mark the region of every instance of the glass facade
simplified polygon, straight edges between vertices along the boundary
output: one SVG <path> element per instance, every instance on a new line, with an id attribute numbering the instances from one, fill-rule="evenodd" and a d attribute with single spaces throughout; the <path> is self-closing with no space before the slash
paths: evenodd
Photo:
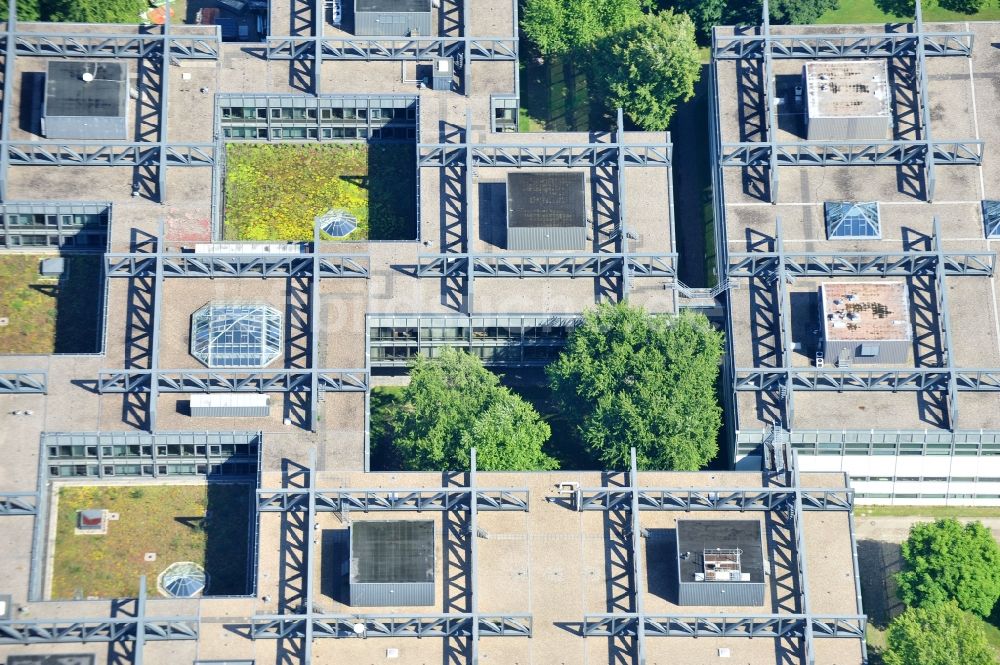
<path id="1" fill-rule="evenodd" d="M 257 433 L 210 434 L 206 433 L 160 434 L 136 433 L 96 434 L 74 434 L 44 434 L 43 442 L 47 471 L 50 478 L 103 478 L 124 476 L 155 477 L 170 475 L 209 476 L 256 476 L 261 435 Z"/>
<path id="2" fill-rule="evenodd" d="M 327 96 L 320 97 L 276 95 L 247 96 L 241 95 L 220 95 L 218 100 L 220 129 L 224 138 L 231 140 L 272 141 L 291 140 L 368 140 L 411 141 L 416 140 L 417 116 L 417 98 L 405 96 L 371 96 L 367 97 Z"/>
<path id="3" fill-rule="evenodd" d="M 368 318 L 370 358 L 372 367 L 404 367 L 419 353 L 431 358 L 439 356 L 443 347 L 459 348 L 479 357 L 488 365 L 521 366 L 545 365 L 556 357 L 565 344 L 570 331 L 579 321 L 579 317 L 568 315 L 515 315 L 462 317 L 458 316 L 386 316 L 373 315 Z"/>
<path id="4" fill-rule="evenodd" d="M 103 250 L 107 245 L 107 237 L 111 214 L 110 204 L 66 204 L 12 203 L 0 206 L 0 248 L 49 247 L 89 250 Z"/>
<path id="5" fill-rule="evenodd" d="M 953 433 L 944 431 L 902 430 L 893 431 L 865 430 L 794 430 L 788 434 L 791 446 L 806 455 L 883 455 L 887 456 L 910 455 L 945 456 L 949 455 L 968 456 L 1000 455 L 1000 431 L 980 430 L 960 431 Z M 764 432 L 737 432 L 737 455 L 753 454 L 764 438 Z"/>

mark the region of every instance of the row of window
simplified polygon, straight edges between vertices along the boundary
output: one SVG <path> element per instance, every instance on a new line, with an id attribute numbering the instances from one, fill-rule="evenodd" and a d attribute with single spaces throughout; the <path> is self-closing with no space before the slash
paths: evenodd
<path id="1" fill-rule="evenodd" d="M 200 458 L 211 457 L 255 457 L 257 453 L 257 444 L 230 444 L 155 444 L 155 453 L 157 457 L 196 457 Z M 154 446 L 146 444 L 106 445 L 100 446 L 101 458 L 119 457 L 153 457 Z M 97 458 L 99 446 L 95 445 L 49 445 L 47 456 L 51 459 L 76 458 Z"/>
<path id="2" fill-rule="evenodd" d="M 256 463 L 247 463 L 234 462 L 218 464 L 199 463 L 149 464 L 66 464 L 49 466 L 49 476 L 56 478 L 123 476 L 137 476 L 150 477 L 170 475 L 233 476 L 251 476 L 256 474 Z"/>
<path id="3" fill-rule="evenodd" d="M 7 227 L 46 227 L 81 228 L 85 226 L 106 226 L 108 222 L 107 214 L 64 214 L 60 215 L 40 213 L 10 213 L 2 216 Z"/>
<path id="4" fill-rule="evenodd" d="M 527 326 L 523 327 L 489 326 L 487 327 L 473 327 L 471 334 L 474 341 L 497 340 L 501 341 L 534 340 L 548 340 L 556 343 L 563 342 L 568 338 L 569 329 L 561 326 Z M 469 328 L 461 326 L 434 327 L 389 327 L 376 326 L 370 329 L 370 340 L 375 341 L 402 341 L 407 340 L 436 341 L 465 340 L 469 338 Z"/>
<path id="5" fill-rule="evenodd" d="M 852 481 L 883 482 L 953 482 L 1000 482 L 1000 477 L 944 477 L 918 476 L 855 476 L 851 476 Z"/>
<path id="6" fill-rule="evenodd" d="M 233 139 L 249 139 L 253 140 L 282 139 L 374 139 L 391 140 L 415 139 L 416 131 L 414 127 L 393 127 L 389 126 L 378 128 L 354 127 L 273 127 L 269 129 L 265 127 L 250 127 L 228 126 L 223 128 L 223 137 Z"/>
<path id="7" fill-rule="evenodd" d="M 792 447 L 805 454 L 818 455 L 865 455 L 884 456 L 957 455 L 961 456 L 990 455 L 1000 455 L 1000 444 L 993 442 L 957 442 L 953 444 L 949 442 L 924 442 L 914 441 L 912 442 L 877 443 L 869 442 L 834 442 L 804 443 L 792 442 Z M 751 452 L 755 447 L 751 445 L 745 452 Z"/>
<path id="8" fill-rule="evenodd" d="M 0 233 L 0 247 L 100 247 L 106 244 L 106 234 L 83 233 L 76 235 L 43 234 L 33 233 Z"/>
<path id="9" fill-rule="evenodd" d="M 469 353 L 480 358 L 485 362 L 504 364 L 527 363 L 544 363 L 553 360 L 558 356 L 561 346 L 503 346 L 499 347 L 478 347 L 464 348 Z M 420 349 L 414 346 L 380 346 L 371 348 L 370 358 L 373 363 L 388 362 L 402 362 L 411 360 L 421 353 L 425 356 L 431 358 L 440 357 L 443 348 L 462 348 L 464 347 L 428 347 Z"/>
<path id="10" fill-rule="evenodd" d="M 404 120 L 416 121 L 416 110 L 414 106 L 406 108 L 359 108 L 355 107 L 339 108 L 309 108 L 287 107 L 275 108 L 253 107 L 220 107 L 222 121 L 239 120 L 303 120 L 340 121 L 371 120 L 375 121 Z"/>
<path id="11" fill-rule="evenodd" d="M 855 499 L 1000 499 L 1000 494 L 962 493 L 855 493 Z"/>

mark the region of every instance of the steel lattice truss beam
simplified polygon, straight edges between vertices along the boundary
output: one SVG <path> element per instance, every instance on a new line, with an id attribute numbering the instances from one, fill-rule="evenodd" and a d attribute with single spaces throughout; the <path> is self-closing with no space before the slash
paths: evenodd
<path id="1" fill-rule="evenodd" d="M 167 166 L 190 167 L 210 167 L 215 165 L 215 143 L 180 143 L 161 146 L 155 143 L 133 142 L 73 141 L 39 140 L 30 142 L 18 141 L 7 141 L 7 154 L 12 165 L 49 166 L 128 166 L 132 167 L 154 165 L 164 160 Z"/>
<path id="2" fill-rule="evenodd" d="M 802 496 L 803 510 L 851 512 L 854 504 L 854 491 L 849 488 L 826 489 L 774 487 L 734 488 L 653 488 L 639 487 L 638 491 L 638 510 L 664 511 L 768 511 L 786 508 L 794 503 L 797 493 Z M 577 489 L 575 504 L 578 510 L 613 510 L 629 507 L 633 488 L 605 488 Z"/>
<path id="3" fill-rule="evenodd" d="M 985 142 L 973 138 L 944 141 L 934 141 L 931 131 L 926 58 L 930 56 L 971 56 L 973 44 L 972 32 L 924 32 L 920 0 L 916 1 L 914 21 L 908 33 L 890 34 L 847 34 L 773 35 L 770 29 L 768 3 L 764 0 L 759 35 L 729 35 L 713 30 L 713 62 L 728 60 L 763 60 L 764 90 L 761 95 L 764 125 L 762 141 L 722 143 L 718 161 L 723 167 L 763 168 L 767 171 L 768 198 L 772 203 L 778 200 L 779 168 L 783 166 L 869 165 L 918 166 L 922 168 L 927 200 L 934 200 L 936 186 L 935 165 L 981 165 Z M 915 70 L 917 117 L 913 140 L 855 141 L 830 142 L 820 141 L 785 142 L 777 138 L 776 95 L 772 61 L 776 58 L 842 58 L 847 57 L 913 58 Z"/>
<path id="4" fill-rule="evenodd" d="M 769 46 L 773 58 L 800 58 L 805 59 L 879 57 L 894 58 L 915 56 L 919 47 L 917 36 L 912 33 L 857 34 L 835 34 L 771 35 L 766 39 L 760 35 L 730 35 L 719 33 L 713 34 L 712 57 L 719 60 L 761 59 Z M 923 32 L 925 53 L 929 56 L 971 56 L 974 42 L 974 32 Z"/>
<path id="5" fill-rule="evenodd" d="M 126 369 L 99 372 L 97 390 L 103 394 L 146 393 L 152 391 L 154 375 L 156 379 L 156 391 L 162 393 L 211 392 L 293 392 L 310 390 L 313 376 L 318 375 L 318 392 L 364 392 L 368 390 L 369 374 L 366 369 L 336 370 L 319 369 L 251 370 L 229 370 L 207 369 L 172 370 Z"/>
<path id="6" fill-rule="evenodd" d="M 363 512 L 408 511 L 467 511 L 471 509 L 471 496 L 475 496 L 475 509 L 483 511 L 527 511 L 529 496 L 528 489 L 478 489 L 451 487 L 434 489 L 383 489 L 315 490 L 316 510 L 320 512 L 340 512 L 344 510 Z M 310 491 L 306 489 L 258 490 L 258 511 L 263 512 L 279 512 L 301 509 L 306 505 Z"/>
<path id="7" fill-rule="evenodd" d="M 1000 369 L 978 369 L 916 368 L 908 369 L 869 367 L 860 368 L 828 368 L 818 369 L 810 367 L 756 368 L 737 368 L 735 388 L 740 391 L 775 390 L 790 378 L 793 387 L 798 390 L 843 392 L 848 391 L 880 391 L 903 392 L 948 391 L 951 378 L 954 374 L 957 390 L 965 392 L 1000 392 Z"/>
<path id="8" fill-rule="evenodd" d="M 158 258 L 163 262 L 164 277 L 249 277 L 264 278 L 311 277 L 313 273 L 313 252 L 291 254 L 201 254 L 163 253 Z M 358 254 L 337 255 L 320 253 L 319 258 L 319 277 L 324 278 L 337 278 L 341 277 L 364 278 L 369 276 L 369 256 Z M 106 253 L 107 276 L 132 278 L 153 275 L 157 259 L 154 255 L 142 253 Z"/>
<path id="9" fill-rule="evenodd" d="M 781 256 L 776 252 L 730 252 L 728 273 L 731 278 L 756 278 L 776 275 L 779 260 L 783 260 L 783 267 L 787 274 L 796 277 L 854 277 L 858 276 L 905 277 L 920 275 L 933 275 L 940 260 L 945 276 L 993 276 L 996 265 L 996 252 L 967 252 L 904 251 L 900 252 L 860 252 L 838 253 L 806 252 L 784 252 Z"/>
<path id="10" fill-rule="evenodd" d="M 188 167 L 212 167 L 215 163 L 215 143 L 170 142 L 167 137 L 167 125 L 169 94 L 169 65 L 184 59 L 217 59 L 221 46 L 221 29 L 217 27 L 213 36 L 171 33 L 168 3 L 167 20 L 158 33 L 146 32 L 129 34 L 112 32 L 87 34 L 66 33 L 61 24 L 32 23 L 32 28 L 22 29 L 18 25 L 16 0 L 8 0 L 8 19 L 5 32 L 0 38 L 4 55 L 4 84 L 2 105 L 0 109 L 0 201 L 7 201 L 8 166 L 95 166 L 156 167 L 156 195 L 162 203 L 166 196 L 166 170 L 167 166 Z M 152 141 L 94 141 L 10 140 L 10 122 L 17 56 L 73 58 L 132 58 L 149 60 L 160 72 L 156 88 L 157 138 Z"/>
<path id="11" fill-rule="evenodd" d="M 517 39 L 510 37 L 490 37 L 474 38 L 453 37 L 385 38 L 361 37 L 350 38 L 303 36 L 268 36 L 266 43 L 266 57 L 270 60 L 313 60 L 316 56 L 316 41 L 321 43 L 320 55 L 323 61 L 348 60 L 379 61 L 424 61 L 436 58 L 464 55 L 467 43 L 471 59 L 475 61 L 517 61 Z"/>
<path id="12" fill-rule="evenodd" d="M 106 619 L 80 619 L 24 621 L 10 621 L 0 622 L 0 644 L 9 645 L 16 644 L 23 645 L 49 643 L 77 643 L 135 641 L 141 621 L 134 618 L 125 617 Z M 145 619 L 141 622 L 145 641 L 179 640 L 196 640 L 198 636 L 198 619 L 194 617 L 184 618 L 169 618 Z"/>
<path id="13" fill-rule="evenodd" d="M 0 494 L 0 516 L 9 515 L 33 515 L 37 514 L 38 493 L 34 492 L 4 492 Z"/>
<path id="14" fill-rule="evenodd" d="M 143 575 L 140 579 L 139 595 L 134 602 L 134 609 L 131 616 L 117 616 L 109 618 L 64 618 L 52 620 L 34 620 L 30 621 L 10 620 L 0 621 L 0 645 L 20 645 L 68 643 L 99 643 L 132 642 L 132 665 L 142 665 L 144 646 L 147 641 L 197 640 L 199 636 L 199 619 L 195 617 L 147 617 L 146 612 L 146 579 Z"/>
<path id="15" fill-rule="evenodd" d="M 418 638 L 449 637 L 471 637 L 475 628 L 480 636 L 511 636 L 530 637 L 532 632 L 532 622 L 530 614 L 479 615 L 481 614 L 449 614 L 407 615 L 331 615 L 315 614 L 311 617 L 313 638 L 356 638 L 358 634 L 355 627 L 359 623 L 365 626 L 364 637 L 414 637 Z M 311 619 L 293 618 L 283 615 L 268 616 L 261 615 L 253 617 L 251 625 L 251 638 L 256 639 L 275 639 L 304 638 L 306 634 L 306 623 Z"/>
<path id="16" fill-rule="evenodd" d="M 47 386 L 48 372 L 44 370 L 0 370 L 0 394 L 47 394 Z"/>
<path id="17" fill-rule="evenodd" d="M 676 254 L 629 254 L 609 253 L 539 254 L 535 255 L 513 254 L 431 254 L 418 256 L 417 277 L 467 277 L 469 273 L 469 262 L 473 267 L 473 277 L 542 278 L 562 277 L 575 278 L 594 278 L 624 275 L 626 265 L 631 276 L 676 278 L 675 266 Z"/>
<path id="18" fill-rule="evenodd" d="M 777 614 L 744 616 L 718 614 L 714 615 L 648 615 L 641 617 L 642 625 L 647 636 L 671 637 L 711 637 L 782 638 L 789 637 L 802 638 L 808 624 L 818 637 L 859 639 L 864 637 L 867 620 L 866 615 L 832 615 L 826 616 L 795 614 Z M 640 617 L 634 614 L 594 614 L 585 616 L 583 624 L 583 636 L 610 637 L 634 635 L 640 623 Z"/>
<path id="19" fill-rule="evenodd" d="M 252 639 L 299 639 L 303 645 L 302 662 L 312 663 L 312 640 L 320 638 L 358 638 L 360 623 L 363 637 L 468 638 L 471 664 L 478 665 L 478 637 L 530 637 L 532 633 L 532 618 L 530 614 L 479 614 L 478 609 L 478 574 L 477 539 L 484 536 L 477 526 L 477 511 L 528 511 L 528 489 L 485 489 L 476 487 L 476 453 L 474 448 L 471 452 L 470 467 L 467 485 L 444 488 L 398 489 L 316 489 L 315 452 L 311 453 L 307 481 L 304 486 L 257 490 L 259 512 L 279 512 L 294 511 L 306 515 L 302 527 L 306 549 L 302 569 L 304 595 L 301 611 L 282 614 L 261 614 L 250 618 L 249 633 Z M 346 515 L 353 511 L 463 511 L 469 513 L 468 537 L 471 551 L 466 562 L 470 611 L 462 613 L 430 614 L 325 614 L 314 611 L 315 548 L 313 535 L 318 512 L 335 512 Z M 295 538 L 295 534 L 289 533 L 285 537 Z"/>
<path id="20" fill-rule="evenodd" d="M 623 165 L 631 167 L 669 167 L 672 160 L 672 143 L 656 144 L 593 143 L 589 144 L 523 144 L 473 145 L 471 149 L 472 164 L 476 167 L 503 167 L 544 166 L 583 167 L 615 166 L 619 164 L 619 157 L 623 158 Z M 429 167 L 450 167 L 465 166 L 467 162 L 465 144 L 419 144 L 419 165 Z"/>
<path id="21" fill-rule="evenodd" d="M 749 167 L 770 165 L 773 154 L 776 166 L 893 166 L 920 165 L 929 161 L 935 164 L 954 165 L 979 165 L 982 159 L 985 142 L 971 139 L 964 141 L 939 141 L 920 143 L 896 140 L 879 142 L 861 141 L 843 141 L 834 143 L 822 141 L 804 141 L 792 143 L 776 143 L 773 152 L 769 144 L 758 142 L 722 143 L 721 164 L 727 167 Z"/>
<path id="22" fill-rule="evenodd" d="M 168 45 L 170 59 L 217 59 L 221 43 L 220 28 L 216 27 L 216 34 L 211 36 L 184 34 L 131 34 L 114 33 L 74 34 L 61 34 L 55 26 L 51 32 L 39 32 L 34 29 L 15 30 L 14 41 L 17 55 L 34 57 L 131 58 L 157 58 L 163 51 L 165 41 Z"/>

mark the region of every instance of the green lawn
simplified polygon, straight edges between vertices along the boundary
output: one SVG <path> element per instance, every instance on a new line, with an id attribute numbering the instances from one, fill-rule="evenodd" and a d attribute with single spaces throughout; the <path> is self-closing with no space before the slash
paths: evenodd
<path id="1" fill-rule="evenodd" d="M 887 23 L 913 20 L 912 12 L 905 9 L 906 3 L 899 0 L 839 0 L 839 8 L 826 13 L 818 19 L 817 23 L 826 24 L 846 24 Z M 980 12 L 971 15 L 942 9 L 936 1 L 923 2 L 923 17 L 925 21 L 936 21 L 1000 20 L 1000 4 L 995 0 L 990 0 Z"/>
<path id="2" fill-rule="evenodd" d="M 224 237 L 236 240 L 312 240 L 315 217 L 335 208 L 347 210 L 359 220 L 359 227 L 347 239 L 404 240 L 416 238 L 416 172 L 414 144 L 365 143 L 325 144 L 253 144 L 236 143 L 227 145 L 226 160 Z"/>
<path id="3" fill-rule="evenodd" d="M 39 273 L 40 261 L 51 256 L 16 254 L 8 254 L 0 257 L 0 316 L 9 319 L 7 326 L 0 326 L 0 354 L 96 353 L 100 351 L 99 334 L 101 323 L 103 288 L 101 280 L 102 257 L 98 255 L 65 256 L 68 273 L 64 281 L 41 277 Z"/>
<path id="4" fill-rule="evenodd" d="M 877 517 L 925 517 L 929 519 L 934 519 L 950 517 L 961 518 L 977 518 L 1000 517 L 1000 507 L 972 506 L 915 506 L 905 505 L 891 506 L 858 504 L 855 508 L 855 514 L 858 518 L 870 516 Z"/>
<path id="5" fill-rule="evenodd" d="M 134 597 L 138 593 L 139 576 L 145 574 L 150 595 L 156 595 L 156 578 L 171 562 L 192 561 L 205 567 L 208 577 L 207 595 L 239 595 L 247 592 L 248 521 L 252 488 L 248 484 L 212 484 L 149 486 L 107 486 L 63 487 L 59 489 L 52 585 L 52 599 L 94 596 L 102 598 Z M 109 522 L 107 535 L 75 535 L 76 510 L 97 508 L 119 513 L 121 519 Z M 155 562 L 143 561 L 146 552 L 156 552 Z"/>

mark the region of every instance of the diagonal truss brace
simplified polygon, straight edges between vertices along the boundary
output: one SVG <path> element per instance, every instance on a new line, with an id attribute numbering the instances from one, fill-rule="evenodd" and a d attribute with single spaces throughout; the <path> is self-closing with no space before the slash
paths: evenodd
<path id="1" fill-rule="evenodd" d="M 475 625 L 482 637 L 532 637 L 532 617 L 528 614 L 507 614 L 487 615 L 454 613 L 449 614 L 391 615 L 335 615 L 313 614 L 311 618 L 282 615 L 260 615 L 253 617 L 251 625 L 251 639 L 275 639 L 304 638 L 306 634 L 306 624 L 311 621 L 313 638 L 358 638 L 357 624 L 363 625 L 365 637 L 423 638 L 428 637 L 472 637 Z"/>
<path id="2" fill-rule="evenodd" d="M 159 256 L 163 263 L 164 277 L 251 277 L 264 278 L 311 277 L 313 273 L 313 252 L 282 254 L 202 254 L 164 253 Z M 319 253 L 320 264 L 319 273 L 320 278 L 343 277 L 367 278 L 370 273 L 369 255 L 360 254 L 327 254 Z M 106 257 L 108 277 L 137 277 L 153 275 L 155 269 L 156 255 L 140 253 L 107 253 Z"/>
<path id="3" fill-rule="evenodd" d="M 676 278 L 675 262 L 678 254 L 629 254 L 608 252 L 603 253 L 545 254 L 425 254 L 418 257 L 416 277 L 468 277 L 470 261 L 472 265 L 473 277 L 529 278 L 542 277 L 595 278 L 624 275 L 626 265 L 630 275 L 642 277 Z"/>
<path id="4" fill-rule="evenodd" d="M 721 488 L 645 488 L 638 488 L 638 510 L 666 511 L 769 511 L 788 507 L 794 503 L 796 493 L 802 493 L 804 510 L 821 511 L 852 511 L 854 503 L 854 490 L 849 488 L 828 489 L 822 488 L 806 488 L 796 489 L 784 487 Z M 593 510 L 618 510 L 628 507 L 633 489 L 629 487 L 609 488 L 581 488 L 576 491 L 574 505 L 578 511 Z"/>
<path id="5" fill-rule="evenodd" d="M 167 393 L 196 392 L 286 392 L 309 391 L 313 375 L 318 375 L 318 392 L 366 392 L 369 385 L 369 372 L 364 369 L 331 369 L 239 370 L 196 369 L 184 370 L 124 369 L 120 370 L 101 371 L 98 376 L 97 392 L 102 393 L 147 393 L 154 387 L 153 379 L 155 375 L 157 392 Z"/>
<path id="6" fill-rule="evenodd" d="M 0 375 L 0 394 L 47 394 L 47 388 L 48 372 L 44 370 L 1 370 Z"/>
<path id="7" fill-rule="evenodd" d="M 811 615 L 793 614 L 741 615 L 709 614 L 705 615 L 648 615 L 641 617 L 641 623 L 646 636 L 667 637 L 719 637 L 772 638 L 803 637 L 807 626 L 811 626 L 816 637 L 860 639 L 864 637 L 867 620 L 866 615 Z M 585 615 L 582 634 L 586 637 L 610 637 L 634 635 L 640 624 L 640 615 L 621 613 Z"/>
<path id="8" fill-rule="evenodd" d="M 471 497 L 475 495 L 476 509 L 480 511 L 528 511 L 529 493 L 528 489 L 493 489 L 450 487 L 444 488 L 403 489 L 387 490 L 383 489 L 315 490 L 317 512 L 340 512 L 344 510 L 355 512 L 417 511 L 468 511 L 471 507 Z M 288 489 L 258 490 L 258 511 L 263 512 L 277 512 L 303 509 L 309 493 L 307 489 Z"/>
<path id="9" fill-rule="evenodd" d="M 0 516 L 32 515 L 36 515 L 38 511 L 38 494 L 35 492 L 4 492 L 0 494 Z"/>

